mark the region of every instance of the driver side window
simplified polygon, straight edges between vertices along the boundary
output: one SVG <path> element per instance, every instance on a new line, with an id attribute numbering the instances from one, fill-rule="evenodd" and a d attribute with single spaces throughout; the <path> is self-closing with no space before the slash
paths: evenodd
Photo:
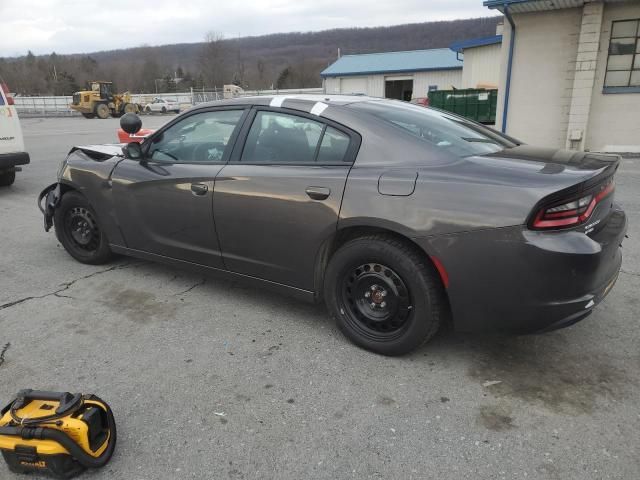
<path id="1" fill-rule="evenodd" d="M 230 139 L 243 114 L 244 110 L 220 110 L 200 113 L 188 116 L 163 132 L 160 136 L 155 138 L 149 149 L 147 156 L 153 161 L 172 163 L 219 163 L 226 159 L 227 150 L 231 148 Z"/>

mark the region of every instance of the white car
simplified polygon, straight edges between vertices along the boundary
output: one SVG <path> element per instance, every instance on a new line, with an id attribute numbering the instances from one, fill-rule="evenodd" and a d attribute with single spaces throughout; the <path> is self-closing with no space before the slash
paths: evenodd
<path id="1" fill-rule="evenodd" d="M 178 102 L 165 99 L 161 98 L 156 98 L 150 103 L 146 105 L 144 109 L 145 113 L 159 112 L 162 113 L 172 112 L 179 113 L 180 111 L 180 105 Z"/>
<path id="2" fill-rule="evenodd" d="M 0 80 L 0 186 L 8 186 L 14 183 L 16 171 L 21 171 L 20 165 L 24 165 L 30 163 L 30 159 L 29 154 L 25 152 L 23 137 L 21 127 L 13 99 L 9 94 L 8 86 Z"/>

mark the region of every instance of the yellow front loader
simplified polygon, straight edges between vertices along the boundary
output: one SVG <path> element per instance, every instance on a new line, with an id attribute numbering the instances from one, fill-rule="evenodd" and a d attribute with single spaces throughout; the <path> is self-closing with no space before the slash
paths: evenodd
<path id="1" fill-rule="evenodd" d="M 118 94 L 112 92 L 113 85 L 112 82 L 98 81 L 92 81 L 90 90 L 80 91 L 73 94 L 73 101 L 70 108 L 79 112 L 86 118 L 96 118 L 105 119 L 110 116 L 115 117 L 119 117 L 126 113 L 138 113 L 140 110 L 140 106 L 133 102 L 129 92 Z"/>

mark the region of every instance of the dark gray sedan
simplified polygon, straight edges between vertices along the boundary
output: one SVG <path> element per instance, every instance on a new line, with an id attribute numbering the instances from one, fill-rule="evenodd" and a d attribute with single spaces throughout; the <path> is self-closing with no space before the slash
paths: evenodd
<path id="1" fill-rule="evenodd" d="M 404 354 L 429 340 L 443 323 L 451 320 L 458 330 L 544 331 L 569 325 L 587 316 L 613 286 L 621 266 L 621 245 L 626 229 L 626 215 L 614 202 L 614 175 L 620 162 L 617 156 L 532 147 L 473 122 L 451 114 L 396 101 L 350 96 L 280 96 L 237 99 L 201 105 L 182 114 L 138 144 L 74 147 L 60 166 L 58 181 L 40 194 L 46 229 L 55 224 L 56 235 L 69 253 L 80 262 L 95 264 L 108 261 L 114 252 L 251 281 L 313 301 L 323 301 L 343 332 L 359 346 L 388 355 Z M 130 134 L 141 128 L 137 118 L 126 117 Z"/>

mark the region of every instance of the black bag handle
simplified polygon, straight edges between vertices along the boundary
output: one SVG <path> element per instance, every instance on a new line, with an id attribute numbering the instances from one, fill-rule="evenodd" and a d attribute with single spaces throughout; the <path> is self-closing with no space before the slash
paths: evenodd
<path id="1" fill-rule="evenodd" d="M 54 401 L 58 401 L 59 405 L 55 412 L 57 416 L 60 415 L 75 407 L 82 399 L 82 394 L 72 394 L 68 392 L 57 392 L 43 391 L 28 389 L 18 391 L 17 397 L 12 407 L 14 411 L 24 407 L 26 405 L 31 401 L 35 400 Z"/>

